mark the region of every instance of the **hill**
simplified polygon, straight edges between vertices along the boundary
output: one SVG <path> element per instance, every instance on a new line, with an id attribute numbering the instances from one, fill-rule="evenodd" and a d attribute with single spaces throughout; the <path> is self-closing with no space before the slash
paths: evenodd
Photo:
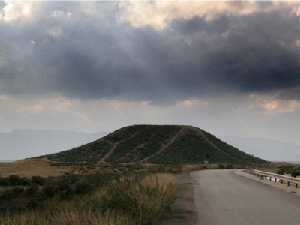
<path id="1" fill-rule="evenodd" d="M 95 141 L 85 145 L 55 154 L 43 156 L 43 158 L 53 161 L 67 163 L 103 163 L 107 162 L 112 163 L 156 163 L 163 164 L 168 163 L 172 164 L 177 163 L 202 163 L 207 161 L 211 163 L 261 163 L 265 161 L 248 154 L 247 154 L 228 144 L 222 141 L 213 135 L 199 128 L 189 126 L 171 125 L 134 125 L 122 128 Z"/>

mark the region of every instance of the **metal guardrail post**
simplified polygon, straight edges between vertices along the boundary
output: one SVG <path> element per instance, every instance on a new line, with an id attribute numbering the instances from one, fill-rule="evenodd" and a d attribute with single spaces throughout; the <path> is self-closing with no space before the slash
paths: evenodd
<path id="1" fill-rule="evenodd" d="M 300 181 L 299 179 L 297 179 L 283 175 L 281 175 L 269 172 L 266 172 L 258 170 L 254 170 L 253 169 L 252 174 L 260 178 L 260 180 L 264 180 L 265 179 L 271 182 L 274 181 L 275 183 L 278 182 L 281 184 L 285 184 L 288 186 L 286 187 L 295 186 L 296 189 L 297 188 L 299 187 Z"/>

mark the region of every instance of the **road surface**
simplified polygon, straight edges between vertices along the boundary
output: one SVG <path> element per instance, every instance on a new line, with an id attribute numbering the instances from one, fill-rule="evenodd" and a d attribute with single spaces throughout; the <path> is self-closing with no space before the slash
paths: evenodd
<path id="1" fill-rule="evenodd" d="M 191 175 L 193 180 L 194 202 L 195 211 L 197 215 L 197 225 L 300 225 L 300 198 L 292 194 L 244 177 L 237 175 L 234 170 L 204 170 L 206 171 L 193 172 Z"/>

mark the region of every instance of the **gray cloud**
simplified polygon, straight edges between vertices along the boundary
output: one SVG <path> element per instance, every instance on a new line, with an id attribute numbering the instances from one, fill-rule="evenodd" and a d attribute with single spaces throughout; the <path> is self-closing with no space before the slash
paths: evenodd
<path id="1" fill-rule="evenodd" d="M 137 28 L 119 20 L 119 11 L 117 3 L 79 3 L 43 2 L 30 21 L 0 22 L 0 93 L 14 95 L 43 95 L 60 94 L 71 98 L 89 99 L 108 98 L 150 100 L 154 102 L 168 102 L 189 97 L 224 95 L 234 93 L 270 93 L 279 92 L 281 98 L 294 99 L 300 97 L 300 75 L 299 49 L 296 45 L 300 34 L 299 17 L 291 13 L 291 8 L 285 7 L 266 12 L 255 12 L 244 15 L 221 14 L 208 21 L 205 17 L 174 20 L 161 31 L 147 26 Z M 90 8 L 87 4 L 94 4 Z M 268 7 L 262 3 L 261 7 Z"/>

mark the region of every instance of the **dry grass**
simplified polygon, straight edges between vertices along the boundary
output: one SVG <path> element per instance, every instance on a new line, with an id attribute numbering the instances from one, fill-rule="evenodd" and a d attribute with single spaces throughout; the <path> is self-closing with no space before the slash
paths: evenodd
<path id="1" fill-rule="evenodd" d="M 77 209 L 70 208 L 72 209 L 66 209 L 56 210 L 50 213 L 48 212 L 31 212 L 13 216 L 8 216 L 1 218 L 0 223 L 2 225 L 133 225 L 132 221 L 126 216 L 123 216 L 119 214 L 110 212 L 111 213 L 99 213 L 91 211 L 84 211 Z"/>
<path id="2" fill-rule="evenodd" d="M 192 164 L 186 164 L 188 165 L 183 165 L 180 172 L 186 172 L 197 171 L 201 170 L 206 169 L 207 166 L 206 165 Z"/>
<path id="3" fill-rule="evenodd" d="M 156 174 L 143 177 L 124 177 L 103 187 L 99 188 L 94 192 L 88 195 L 80 196 L 68 201 L 60 202 L 53 200 L 48 203 L 47 209 L 37 209 L 17 214 L 6 216 L 0 218 L 0 225 L 144 225 L 153 223 L 163 215 L 175 199 L 176 185 L 176 181 L 174 176 L 169 174 Z"/>
<path id="4" fill-rule="evenodd" d="M 169 185 L 175 185 L 176 183 L 176 177 L 174 175 L 167 173 L 158 173 L 156 174 L 147 176 L 143 179 L 142 183 L 146 186 L 158 186 L 165 187 Z"/>
<path id="5" fill-rule="evenodd" d="M 21 160 L 10 163 L 1 163 L 0 166 L 0 172 L 1 176 L 18 175 L 22 177 L 43 176 L 45 177 L 50 176 L 58 176 L 62 175 L 67 172 L 68 172 L 67 168 L 62 167 L 58 167 L 52 166 L 50 161 L 43 159 L 33 159 L 29 160 Z"/>

